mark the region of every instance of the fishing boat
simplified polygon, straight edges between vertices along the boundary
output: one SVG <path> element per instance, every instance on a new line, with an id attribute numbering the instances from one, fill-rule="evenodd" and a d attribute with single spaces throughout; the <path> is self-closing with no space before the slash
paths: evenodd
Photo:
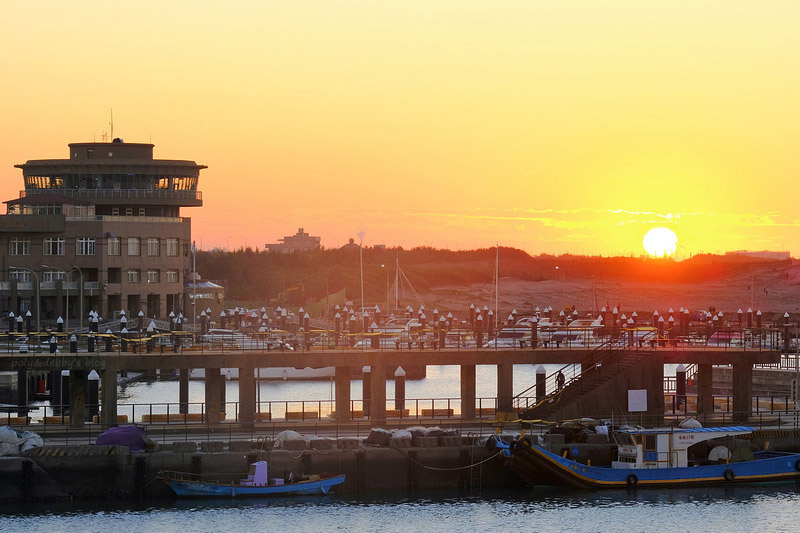
<path id="1" fill-rule="evenodd" d="M 225 482 L 220 480 L 215 480 L 203 475 L 171 471 L 160 471 L 156 477 L 163 481 L 180 497 L 253 497 L 303 495 L 321 495 L 328 494 L 331 488 L 344 482 L 345 474 L 330 476 L 310 475 L 296 478 L 292 473 L 288 479 L 280 478 L 268 478 L 268 461 L 258 461 L 250 465 L 248 474 L 246 478 L 236 481 Z"/>
<path id="2" fill-rule="evenodd" d="M 711 450 L 719 450 L 708 459 L 697 459 L 689 452 L 692 446 L 709 440 L 751 434 L 755 429 L 747 426 L 698 428 L 633 429 L 614 432 L 617 443 L 617 458 L 608 466 L 597 466 L 576 461 L 568 456 L 577 454 L 578 449 L 572 445 L 565 446 L 561 456 L 533 443 L 529 435 L 510 444 L 494 437 L 494 444 L 511 460 L 510 469 L 529 485 L 551 485 L 593 489 L 643 486 L 654 487 L 764 482 L 800 479 L 800 454 L 766 450 L 751 452 L 745 448 L 736 449 L 732 455 L 725 445 Z"/>

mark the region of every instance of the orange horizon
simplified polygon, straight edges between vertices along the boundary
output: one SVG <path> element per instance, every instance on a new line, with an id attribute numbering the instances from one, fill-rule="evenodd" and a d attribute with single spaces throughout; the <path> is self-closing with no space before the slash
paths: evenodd
<path id="1" fill-rule="evenodd" d="M 466 249 L 508 246 L 531 253 L 625 256 L 645 254 L 641 238 L 653 227 L 667 227 L 678 235 L 677 257 L 741 250 L 787 251 L 800 257 L 800 223 L 794 200 L 800 157 L 797 153 L 800 71 L 785 66 L 800 64 L 800 10 L 793 1 L 777 0 L 769 5 L 699 3 L 680 0 L 534 3 L 465 1 L 456 6 L 412 1 L 398 4 L 239 2 L 225 8 L 177 0 L 168 6 L 148 0 L 130 6 L 91 2 L 81 8 L 46 0 L 40 10 L 13 0 L 2 6 L 3 19 L 16 21 L 0 37 L 9 53 L 0 58 L 0 66 L 11 75 L 3 88 L 0 154 L 0 201 L 15 199 L 23 186 L 18 164 L 31 159 L 67 158 L 67 143 L 98 140 L 110 132 L 110 109 L 114 110 L 114 136 L 129 142 L 153 142 L 158 159 L 189 159 L 208 166 L 199 179 L 205 206 L 181 211 L 192 219 L 194 240 L 202 248 L 261 248 L 302 227 L 331 249 L 363 236 L 364 245 Z"/>

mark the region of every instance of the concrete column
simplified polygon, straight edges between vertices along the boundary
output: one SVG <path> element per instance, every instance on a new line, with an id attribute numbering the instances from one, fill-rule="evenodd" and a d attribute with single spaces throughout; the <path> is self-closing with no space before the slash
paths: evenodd
<path id="1" fill-rule="evenodd" d="M 367 365 L 362 368 L 362 404 L 365 417 L 370 417 L 371 395 L 371 381 L 372 371 L 371 366 Z"/>
<path id="2" fill-rule="evenodd" d="M 500 419 L 500 413 L 514 413 L 513 398 L 513 364 L 511 361 L 511 354 L 503 354 L 500 361 L 497 366 L 497 392 L 498 404 L 497 408 L 498 414 L 498 419 Z"/>
<path id="3" fill-rule="evenodd" d="M 221 378 L 218 368 L 205 368 L 205 403 L 206 421 L 210 424 L 219 424 L 221 420 L 220 417 L 220 405 L 221 399 L 220 394 L 221 390 L 219 384 Z"/>
<path id="4" fill-rule="evenodd" d="M 374 425 L 384 425 L 386 421 L 386 365 L 384 361 L 384 357 L 379 353 L 372 353 L 370 359 L 372 372 L 370 383 L 371 395 L 370 417 Z"/>
<path id="5" fill-rule="evenodd" d="M 105 429 L 117 425 L 117 371 L 115 367 L 107 364 L 106 368 L 101 371 L 101 398 L 102 424 Z"/>
<path id="6" fill-rule="evenodd" d="M 733 366 L 732 394 L 733 398 L 733 418 L 735 422 L 740 422 L 744 423 L 748 422 L 752 409 L 752 394 L 753 388 L 752 384 L 753 378 L 753 366 L 749 363 L 734 363 Z"/>
<path id="7" fill-rule="evenodd" d="M 189 393 L 189 376 L 190 370 L 187 368 L 181 368 L 179 371 L 179 411 L 182 415 L 188 413 Z"/>
<path id="8" fill-rule="evenodd" d="M 405 408 L 405 395 L 406 373 L 402 367 L 398 367 L 394 373 L 395 383 L 395 409 L 401 411 Z"/>
<path id="9" fill-rule="evenodd" d="M 685 414 L 686 410 L 686 370 L 684 364 L 679 364 L 676 370 L 676 388 L 675 411 L 681 410 L 681 405 Z"/>
<path id="10" fill-rule="evenodd" d="M 252 428 L 255 420 L 256 404 L 255 371 L 255 367 L 244 367 L 239 369 L 239 423 L 244 427 Z"/>
<path id="11" fill-rule="evenodd" d="M 352 420 L 351 406 L 350 367 L 337 367 L 335 369 L 335 404 L 336 420 L 341 421 Z"/>
<path id="12" fill-rule="evenodd" d="M 86 398 L 87 376 L 87 371 L 83 370 L 71 370 L 70 375 L 70 403 L 71 407 L 70 414 L 70 427 L 75 428 L 83 428 L 86 421 Z"/>
<path id="13" fill-rule="evenodd" d="M 463 419 L 471 420 L 476 418 L 476 365 L 461 365 L 461 407 Z"/>
<path id="14" fill-rule="evenodd" d="M 537 403 L 545 398 L 547 394 L 546 389 L 546 370 L 543 365 L 539 365 L 536 370 L 536 388 L 535 386 L 536 394 L 536 399 Z"/>
<path id="15" fill-rule="evenodd" d="M 698 364 L 698 368 L 696 376 L 697 390 L 698 399 L 697 402 L 697 409 L 698 415 L 709 414 L 714 414 L 713 391 L 713 365 L 709 364 Z"/>
<path id="16" fill-rule="evenodd" d="M 28 404 L 28 371 L 22 370 L 17 372 L 17 405 L 21 407 L 26 407 Z"/>

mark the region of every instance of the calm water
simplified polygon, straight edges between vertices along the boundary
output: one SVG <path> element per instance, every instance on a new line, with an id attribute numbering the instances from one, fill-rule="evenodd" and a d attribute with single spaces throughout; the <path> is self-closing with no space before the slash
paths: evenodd
<path id="1" fill-rule="evenodd" d="M 17 532 L 147 532 L 151 531 L 214 532 L 297 531 L 312 532 L 335 531 L 373 531 L 377 532 L 432 531 L 662 531 L 666 532 L 707 531 L 799 531 L 800 489 L 793 483 L 757 487 L 727 487 L 723 489 L 657 490 L 590 492 L 549 489 L 531 489 L 518 493 L 484 493 L 479 497 L 452 497 L 441 494 L 425 494 L 412 497 L 384 495 L 372 498 L 347 499 L 334 496 L 268 500 L 228 501 L 177 501 L 148 506 L 92 503 L 0 507 L 0 530 Z"/>

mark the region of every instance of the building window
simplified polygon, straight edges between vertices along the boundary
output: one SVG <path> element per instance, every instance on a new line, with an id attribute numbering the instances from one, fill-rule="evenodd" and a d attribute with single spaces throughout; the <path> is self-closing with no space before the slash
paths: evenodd
<path id="1" fill-rule="evenodd" d="M 32 277 L 30 272 L 25 270 L 9 270 L 9 279 L 16 280 L 20 282 L 30 282 Z"/>
<path id="2" fill-rule="evenodd" d="M 166 256 L 178 256 L 179 252 L 179 246 L 177 238 L 166 238 Z"/>
<path id="3" fill-rule="evenodd" d="M 159 281 L 159 270 L 158 270 L 151 269 L 147 271 L 147 282 L 150 283 L 158 283 Z"/>
<path id="4" fill-rule="evenodd" d="M 45 238 L 43 241 L 43 255 L 47 256 L 58 255 L 65 255 L 65 238 Z"/>
<path id="5" fill-rule="evenodd" d="M 169 283 L 176 283 L 179 281 L 178 276 L 178 271 L 176 270 L 167 270 L 166 273 L 166 282 Z"/>
<path id="6" fill-rule="evenodd" d="M 49 269 L 51 270 L 44 270 L 43 273 L 42 281 L 47 282 L 53 282 L 61 280 L 66 280 L 66 273 L 61 270 Z"/>
<path id="7" fill-rule="evenodd" d="M 144 206 L 140 206 L 139 209 L 139 216 L 141 217 L 145 216 L 146 212 L 145 208 Z"/>
<path id="8" fill-rule="evenodd" d="M 30 255 L 30 238 L 13 238 L 9 240 L 9 255 L 15 256 Z"/>
<path id="9" fill-rule="evenodd" d="M 128 247 L 128 256 L 140 256 L 140 239 L 137 237 L 128 237 L 127 241 Z"/>
<path id="10" fill-rule="evenodd" d="M 157 237 L 151 237 L 147 239 L 147 256 L 160 256 L 160 239 Z"/>
<path id="11" fill-rule="evenodd" d="M 107 245 L 107 255 L 112 256 L 117 256 L 121 255 L 121 239 L 118 237 L 112 237 L 108 238 Z"/>
<path id="12" fill-rule="evenodd" d="M 127 277 L 128 283 L 140 283 L 140 272 L 141 271 L 132 269 L 127 271 Z"/>
<path id="13" fill-rule="evenodd" d="M 112 216 L 119 216 L 120 212 L 120 210 L 118 206 L 113 206 L 112 209 Z"/>
<path id="14" fill-rule="evenodd" d="M 126 216 L 133 216 L 133 208 L 131 207 L 126 207 Z"/>
<path id="15" fill-rule="evenodd" d="M 95 255 L 95 238 L 76 238 L 76 255 Z"/>

